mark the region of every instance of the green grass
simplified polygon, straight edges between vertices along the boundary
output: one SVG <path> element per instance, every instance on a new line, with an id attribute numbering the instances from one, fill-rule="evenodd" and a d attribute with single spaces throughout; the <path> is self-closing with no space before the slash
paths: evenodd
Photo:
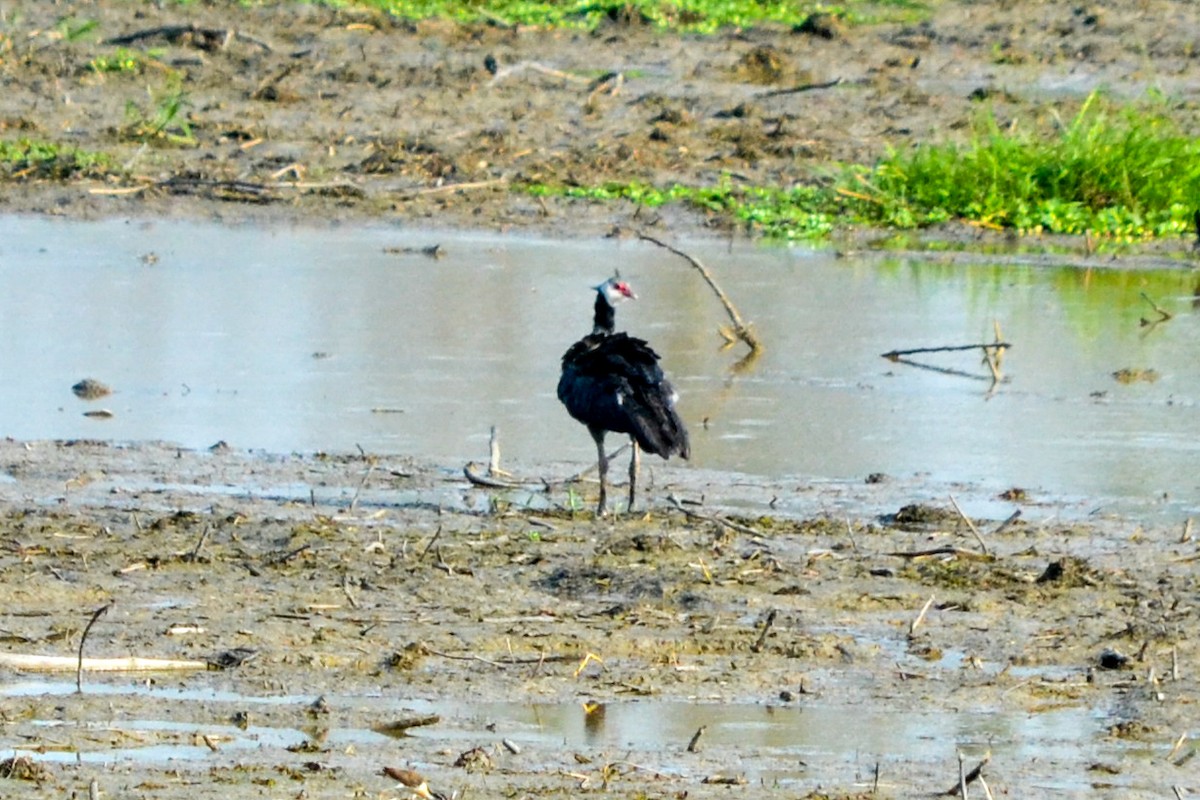
<path id="1" fill-rule="evenodd" d="M 166 51 L 161 48 L 153 48 L 144 51 L 118 47 L 112 53 L 95 57 L 89 63 L 92 70 L 98 73 L 126 73 L 139 74 L 144 71 L 148 64 L 161 58 Z"/>
<path id="2" fill-rule="evenodd" d="M 578 27 L 590 29 L 616 14 L 643 18 L 660 28 L 706 32 L 728 26 L 747 27 L 767 23 L 798 25 L 814 12 L 833 13 L 852 23 L 911 21 L 928 15 L 928 3 L 917 0 L 845 0 L 839 3 L 825 3 L 812 0 L 620 0 L 319 0 L 324 6 L 374 8 L 399 18 L 409 19 L 444 18 L 466 23 L 491 21 L 548 27 Z"/>
<path id="3" fill-rule="evenodd" d="M 111 160 L 107 154 L 86 151 L 47 142 L 22 139 L 15 141 L 0 141 L 0 170 L 7 179 L 33 177 L 59 180 L 87 175 L 105 174 L 111 166 Z"/>
<path id="4" fill-rule="evenodd" d="M 1186 234 L 1191 230 L 1193 212 L 1200 208 L 1200 139 L 1185 135 L 1158 105 L 1118 108 L 1094 93 L 1068 123 L 1058 122 L 1056 130 L 1041 134 L 1001 128 L 991 113 L 980 119 L 970 144 L 918 146 L 890 152 L 874 166 L 846 166 L 806 184 L 783 188 L 736 186 L 727 180 L 712 188 L 677 185 L 659 188 L 633 182 L 589 187 L 527 186 L 527 192 L 602 200 L 620 198 L 648 206 L 678 201 L 737 221 L 773 239 L 823 238 L 839 225 L 862 224 L 904 230 L 923 228 L 954 220 L 1028 233 L 1090 234 L 1125 241 Z"/>
<path id="5" fill-rule="evenodd" d="M 1189 230 L 1193 211 L 1200 208 L 1200 139 L 1186 135 L 1157 107 L 1117 108 L 1093 93 L 1071 121 L 1059 124 L 1057 133 L 1048 136 L 1001 129 L 990 114 L 977 127 L 973 141 L 968 146 L 939 145 L 892 152 L 871 170 L 857 170 L 842 178 L 842 190 L 857 193 L 850 205 L 855 214 L 868 222 L 899 228 L 921 227 L 952 219 L 971 220 L 990 226 L 1034 232 L 1081 234 L 1087 231 L 1123 239 L 1176 235 Z"/>

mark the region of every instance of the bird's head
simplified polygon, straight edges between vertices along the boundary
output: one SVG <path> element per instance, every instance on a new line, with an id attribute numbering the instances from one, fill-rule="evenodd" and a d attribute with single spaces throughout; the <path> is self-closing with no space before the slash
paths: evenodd
<path id="1" fill-rule="evenodd" d="M 609 305 L 615 306 L 618 303 L 627 299 L 637 299 L 637 297 L 628 283 L 623 280 L 618 276 L 614 276 L 603 283 L 596 287 L 596 291 L 605 298 Z"/>

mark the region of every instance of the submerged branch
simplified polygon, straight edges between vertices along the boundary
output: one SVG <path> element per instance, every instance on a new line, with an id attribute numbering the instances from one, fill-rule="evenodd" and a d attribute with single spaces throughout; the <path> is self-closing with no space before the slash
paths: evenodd
<path id="1" fill-rule="evenodd" d="M 748 345 L 753 353 L 758 353 L 763 349 L 763 345 L 749 324 L 744 321 L 736 307 L 716 282 L 710 271 L 699 261 L 692 256 L 656 238 L 644 233 L 638 232 L 639 238 L 663 248 L 689 262 L 701 275 L 722 303 L 732 323 L 732 333 L 739 339 Z"/>

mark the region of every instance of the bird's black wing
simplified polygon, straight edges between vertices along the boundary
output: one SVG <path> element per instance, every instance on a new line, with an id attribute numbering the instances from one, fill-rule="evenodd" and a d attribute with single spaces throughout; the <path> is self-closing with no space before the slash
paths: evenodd
<path id="1" fill-rule="evenodd" d="M 589 336 L 574 345 L 563 357 L 563 371 L 557 394 L 573 417 L 595 429 L 626 433 L 633 436 L 645 451 L 666 457 L 676 453 L 686 458 L 690 451 L 686 430 L 674 407 L 675 392 L 659 365 L 657 353 L 643 340 L 622 333 L 604 336 Z"/>

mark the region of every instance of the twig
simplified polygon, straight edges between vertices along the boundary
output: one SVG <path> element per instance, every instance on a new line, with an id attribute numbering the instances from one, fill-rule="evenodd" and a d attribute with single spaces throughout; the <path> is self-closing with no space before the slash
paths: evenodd
<path id="1" fill-rule="evenodd" d="M 110 45 L 127 45 L 147 38 L 162 37 L 171 42 L 188 34 L 199 36 L 198 46 L 202 49 L 214 50 L 225 47 L 232 38 L 255 45 L 268 53 L 273 52 L 273 48 L 265 42 L 254 37 L 229 29 L 202 28 L 193 24 L 171 25 L 146 29 L 107 39 L 104 43 Z"/>
<path id="2" fill-rule="evenodd" d="M 755 95 L 758 98 L 768 98 L 817 90 L 832 88 L 842 83 L 843 79 L 839 77 L 830 81 L 798 85 L 793 87 L 772 90 Z"/>
<path id="3" fill-rule="evenodd" d="M 211 531 L 211 525 L 206 524 L 199 539 L 193 549 L 182 559 L 191 563 L 196 561 Z"/>
<path id="4" fill-rule="evenodd" d="M 953 495 L 949 495 L 950 501 L 961 518 L 967 525 L 979 543 L 982 551 L 986 556 L 990 553 L 979 531 L 968 516 L 961 509 Z"/>
<path id="5" fill-rule="evenodd" d="M 934 601 L 935 596 L 931 595 L 924 605 L 917 617 L 912 622 L 909 629 L 908 636 L 912 637 L 915 633 L 918 627 L 922 624 L 929 609 Z"/>
<path id="6" fill-rule="evenodd" d="M 997 527 L 990 535 L 994 537 L 999 534 L 1021 517 L 1022 513 L 1021 509 L 1017 509 L 1007 518 L 997 526 Z"/>
<path id="7" fill-rule="evenodd" d="M 894 551 L 885 553 L 884 555 L 909 559 L 919 559 L 942 555 L 949 555 L 972 560 L 992 560 L 991 556 L 971 550 L 948 546 L 943 546 L 916 551 Z"/>
<path id="8" fill-rule="evenodd" d="M 1189 517 L 1185 522 L 1179 541 L 1181 544 L 1189 542 L 1192 537 L 1193 518 Z"/>
<path id="9" fill-rule="evenodd" d="M 359 609 L 361 606 L 350 590 L 349 579 L 347 575 L 343 575 L 342 584 L 341 588 L 348 601 L 354 609 Z"/>
<path id="10" fill-rule="evenodd" d="M 975 349 L 996 350 L 1011 348 L 1012 344 L 1004 342 L 978 344 L 915 348 L 900 350 L 894 350 L 881 354 L 881 356 L 895 362 L 904 356 L 925 353 L 966 351 Z"/>
<path id="11" fill-rule="evenodd" d="M 438 540 L 442 532 L 443 527 L 439 524 L 437 529 L 428 543 L 417 557 L 418 562 L 423 561 L 425 556 Z"/>
<path id="12" fill-rule="evenodd" d="M 766 639 L 777 615 L 777 609 L 771 609 L 768 613 L 756 642 L 750 648 L 752 652 L 759 653 L 763 648 Z"/>
<path id="13" fill-rule="evenodd" d="M 368 459 L 368 468 L 364 474 L 353 496 L 348 508 L 349 512 L 353 514 L 360 496 L 376 466 L 376 459 Z"/>
<path id="14" fill-rule="evenodd" d="M 744 322 L 740 314 L 728 297 L 715 281 L 708 269 L 700 262 L 690 255 L 655 238 L 639 231 L 639 239 L 655 244 L 686 260 L 699 272 L 722 303 L 734 326 L 734 333 L 756 353 L 764 349 L 762 344 L 750 325 Z"/>
<path id="15" fill-rule="evenodd" d="M 590 78 L 573 74 L 548 67 L 536 62 L 522 62 L 496 72 L 490 83 L 494 84 L 510 76 L 527 70 L 531 70 L 548 76 L 582 84 L 591 84 Z"/>
<path id="16" fill-rule="evenodd" d="M 1172 749 L 1168 754 L 1166 758 L 1167 761 L 1171 761 L 1184 745 L 1188 738 L 1188 734 L 1185 730 L 1176 741 Z"/>
<path id="17" fill-rule="evenodd" d="M 852 525 L 848 516 L 845 520 L 848 536 L 855 554 L 860 554 L 860 552 L 855 539 Z"/>
<path id="18" fill-rule="evenodd" d="M 676 496 L 671 495 L 667 498 L 673 505 L 687 517 L 715 523 L 752 536 L 762 536 L 760 532 L 747 526 L 732 522 L 718 515 L 707 515 L 692 511 L 684 507 Z"/>
<path id="19" fill-rule="evenodd" d="M 83 653 L 86 640 L 91 629 L 97 620 L 106 613 L 114 605 L 112 600 L 109 603 L 98 609 L 93 613 L 82 634 L 79 646 L 76 668 L 76 681 L 77 693 L 82 693 L 82 677 L 84 657 Z"/>
<path id="20" fill-rule="evenodd" d="M 701 725 L 692 736 L 687 746 L 687 752 L 694 753 L 698 752 L 699 749 L 698 744 L 700 739 L 706 730 L 706 725 Z"/>
<path id="21" fill-rule="evenodd" d="M 971 783 L 982 778 L 982 772 L 985 766 L 990 762 L 991 752 L 986 753 L 980 763 L 967 773 L 963 774 L 963 769 L 964 755 L 959 751 L 959 782 L 941 794 L 945 796 L 952 796 L 959 795 L 963 798 L 966 798 L 966 787 Z"/>
<path id="22" fill-rule="evenodd" d="M 518 481 L 507 481 L 485 476 L 476 471 L 477 464 L 474 462 L 469 462 L 464 467 L 464 475 L 471 484 L 485 488 L 506 489 L 511 489 L 520 488 L 524 485 Z"/>

